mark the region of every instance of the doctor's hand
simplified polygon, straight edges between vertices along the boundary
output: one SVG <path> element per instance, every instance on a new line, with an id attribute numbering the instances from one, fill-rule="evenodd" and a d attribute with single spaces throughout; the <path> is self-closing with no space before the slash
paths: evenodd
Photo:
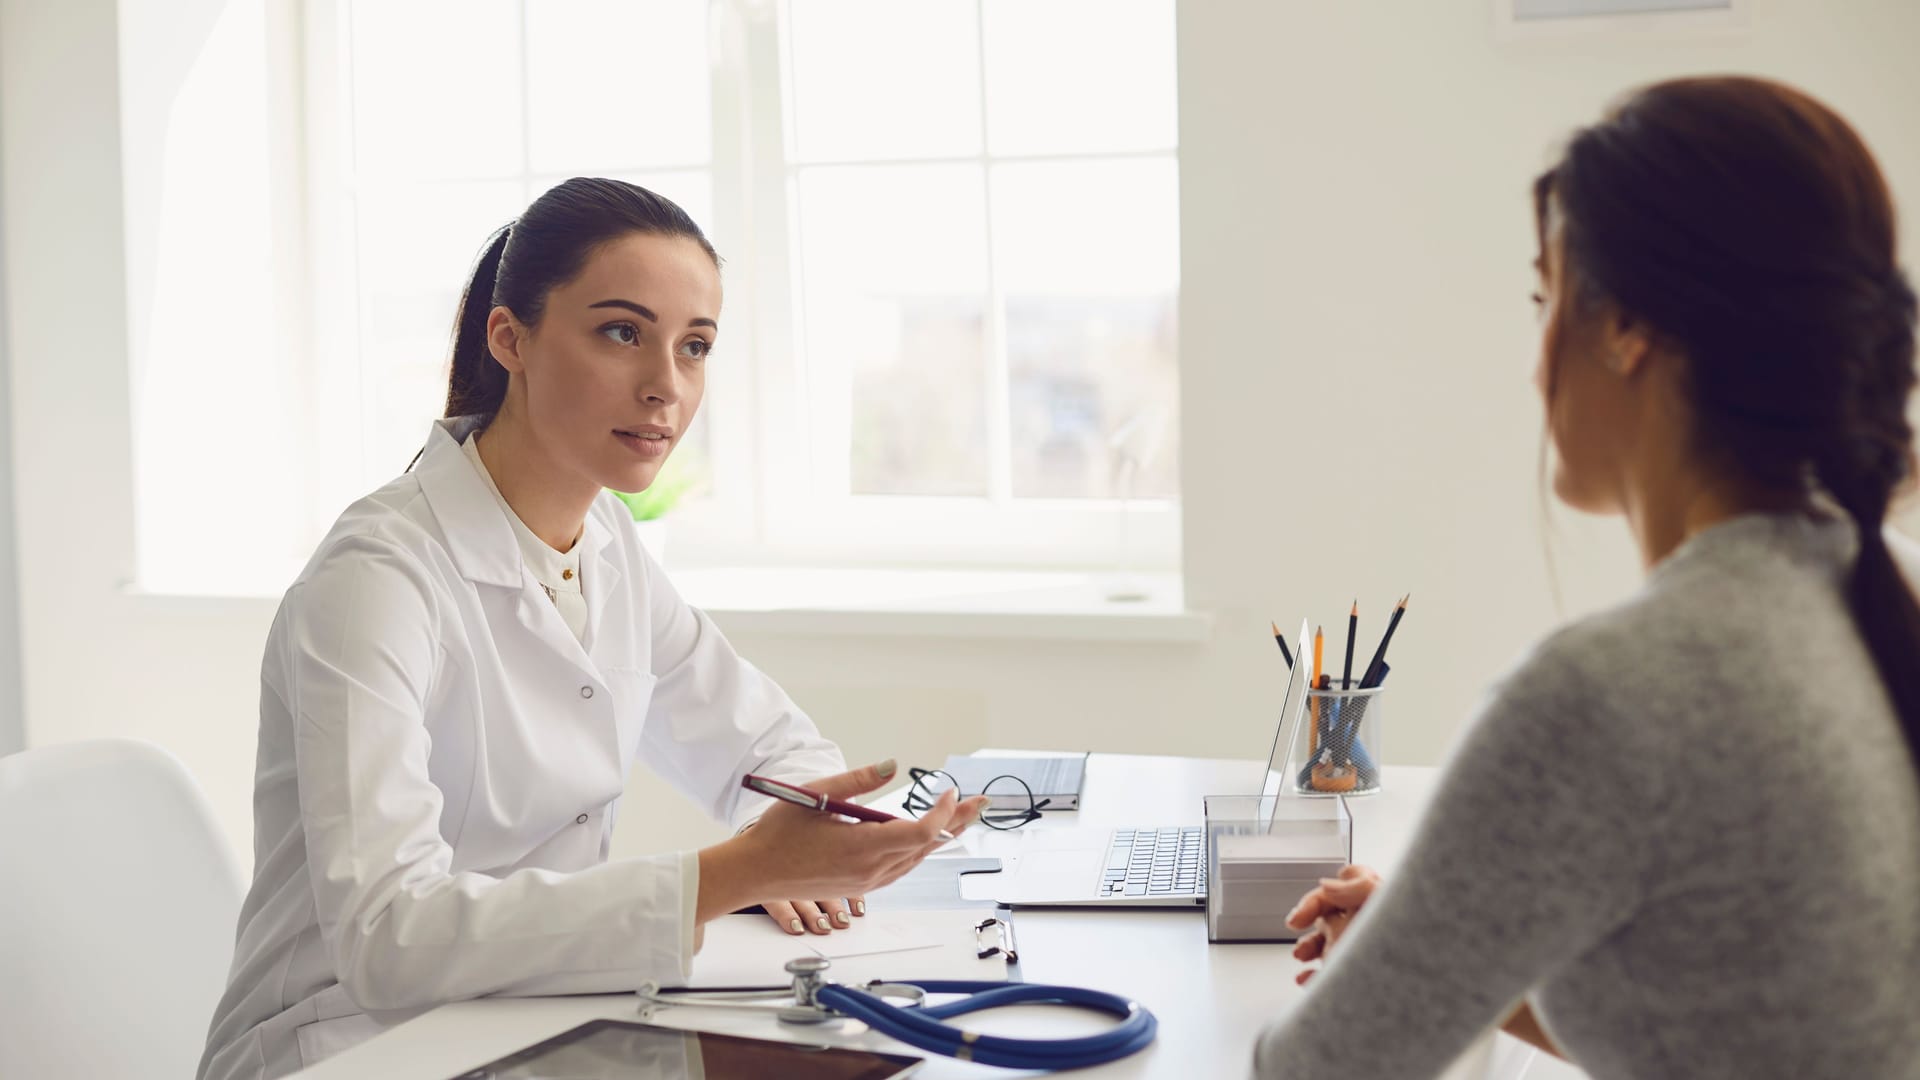
<path id="1" fill-rule="evenodd" d="M 1355 864 L 1344 866 L 1337 878 L 1321 878 L 1318 886 L 1309 892 L 1288 915 L 1286 923 L 1296 929 L 1314 928 L 1299 939 L 1293 952 L 1294 957 L 1304 963 L 1325 959 L 1336 941 L 1345 933 L 1352 920 L 1381 883 L 1380 875 L 1370 868 Z M 1304 986 L 1317 972 L 1310 967 L 1296 975 L 1297 984 Z"/>
<path id="2" fill-rule="evenodd" d="M 828 933 L 865 913 L 864 894 L 901 877 L 945 842 L 938 834 L 943 829 L 956 836 L 977 819 L 985 806 L 984 796 L 961 801 L 951 791 L 917 820 L 856 823 L 787 803 L 774 802 L 752 828 L 724 843 L 701 852 L 698 922 L 758 902 L 787 933 Z M 896 772 L 891 761 L 812 781 L 807 786 L 833 796 L 845 798 L 881 789 Z"/>

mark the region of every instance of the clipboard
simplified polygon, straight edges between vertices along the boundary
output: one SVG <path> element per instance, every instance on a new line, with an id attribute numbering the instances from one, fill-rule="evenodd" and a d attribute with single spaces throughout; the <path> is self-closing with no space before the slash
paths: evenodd
<path id="1" fill-rule="evenodd" d="M 961 878 L 975 874 L 998 873 L 1004 869 L 1003 859 L 995 857 L 975 857 L 937 854 L 924 860 L 901 878 L 869 895 L 867 899 L 870 906 L 878 905 L 894 909 L 913 908 L 957 909 L 975 907 L 989 911 L 999 906 L 994 900 L 968 899 L 961 892 Z"/>
<path id="2" fill-rule="evenodd" d="M 929 980 L 1023 981 L 1010 908 L 894 908 L 870 902 L 867 916 L 852 919 L 853 926 L 824 935 L 788 935 L 763 915 L 728 915 L 706 923 L 704 947 L 694 959 L 686 987 L 710 990 L 765 986 L 785 981 L 784 963 L 796 958 L 821 955 L 830 961 L 829 978 L 840 983 Z"/>

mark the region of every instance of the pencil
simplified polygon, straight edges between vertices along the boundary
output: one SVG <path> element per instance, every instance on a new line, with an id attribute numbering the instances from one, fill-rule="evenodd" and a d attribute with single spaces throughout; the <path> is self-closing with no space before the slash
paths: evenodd
<path id="1" fill-rule="evenodd" d="M 1352 688 L 1351 676 L 1355 643 L 1355 639 L 1357 635 L 1357 597 L 1350 611 L 1348 633 L 1346 643 L 1342 685 L 1344 691 Z"/>
<path id="2" fill-rule="evenodd" d="M 1311 676 L 1310 688 L 1316 690 L 1321 689 L 1320 683 L 1323 671 L 1324 643 L 1324 628 L 1317 625 L 1313 641 L 1314 652 Z M 1310 749 L 1317 748 L 1320 734 L 1325 725 L 1325 698 L 1313 698 L 1315 723 L 1314 738 L 1310 744 Z"/>
<path id="3" fill-rule="evenodd" d="M 1407 609 L 1410 598 L 1410 593 L 1397 604 L 1385 633 L 1370 662 L 1361 682 L 1361 689 L 1371 689 L 1377 686 L 1384 677 L 1384 663 L 1387 650 L 1391 640 Z"/>
<path id="4" fill-rule="evenodd" d="M 1275 623 L 1270 623 L 1275 641 L 1281 651 L 1286 664 L 1290 670 L 1293 666 L 1294 661 L 1284 636 Z"/>

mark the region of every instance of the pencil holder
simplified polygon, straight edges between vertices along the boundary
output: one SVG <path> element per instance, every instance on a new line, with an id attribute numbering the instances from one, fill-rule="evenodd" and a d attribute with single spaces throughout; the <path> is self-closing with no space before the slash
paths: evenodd
<path id="1" fill-rule="evenodd" d="M 1306 715 L 1301 723 L 1291 751 L 1287 773 L 1292 791 L 1303 796 L 1363 796 L 1381 790 L 1382 688 L 1341 690 L 1337 688 L 1308 692 Z"/>

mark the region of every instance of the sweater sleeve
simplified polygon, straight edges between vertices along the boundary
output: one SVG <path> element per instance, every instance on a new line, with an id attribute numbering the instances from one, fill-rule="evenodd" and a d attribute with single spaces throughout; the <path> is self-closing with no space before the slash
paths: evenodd
<path id="1" fill-rule="evenodd" d="M 1654 812 L 1648 770 L 1635 764 L 1637 751 L 1608 709 L 1605 683 L 1582 672 L 1579 647 L 1565 637 L 1546 643 L 1493 692 L 1450 759 L 1405 860 L 1363 908 L 1296 1010 L 1264 1031 L 1255 1046 L 1254 1071 L 1259 1078 L 1435 1076 L 1542 979 L 1599 942 L 1637 910 L 1646 880 L 1645 818 Z"/>

